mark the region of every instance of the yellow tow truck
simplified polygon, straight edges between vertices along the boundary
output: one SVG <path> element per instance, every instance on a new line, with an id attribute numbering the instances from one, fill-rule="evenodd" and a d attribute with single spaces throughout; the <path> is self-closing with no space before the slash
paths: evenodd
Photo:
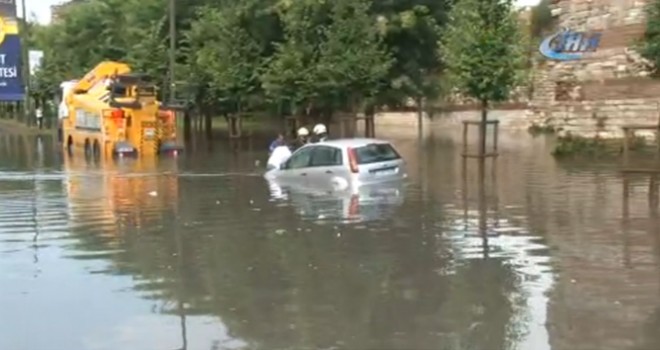
<path id="1" fill-rule="evenodd" d="M 105 61 L 100 63 L 80 80 L 71 83 L 63 94 L 61 122 L 62 143 L 67 151 L 72 152 L 76 149 L 83 149 L 86 155 L 96 157 L 135 155 L 142 157 L 149 157 L 167 153 L 176 155 L 183 149 L 177 140 L 176 123 L 176 113 L 174 107 L 167 107 L 157 100 L 157 88 L 146 75 L 133 73 L 127 64 L 111 61 Z"/>

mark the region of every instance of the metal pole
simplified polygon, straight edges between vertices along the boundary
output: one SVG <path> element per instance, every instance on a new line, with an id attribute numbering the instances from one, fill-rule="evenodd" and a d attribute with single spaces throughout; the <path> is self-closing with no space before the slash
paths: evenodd
<path id="1" fill-rule="evenodd" d="M 21 34 L 20 32 L 22 50 L 23 64 L 22 71 L 23 71 L 25 86 L 24 111 L 25 123 L 30 126 L 31 122 L 31 111 L 30 94 L 31 90 L 30 83 L 30 79 L 29 60 L 27 44 L 28 32 L 26 5 L 26 0 L 21 0 L 22 12 L 22 17 L 23 29 Z"/>
<path id="2" fill-rule="evenodd" d="M 170 38 L 169 59 L 169 102 L 173 103 L 175 99 L 175 63 L 176 55 L 175 57 L 176 43 L 176 15 L 175 0 L 170 0 L 169 3 L 169 34 Z"/>

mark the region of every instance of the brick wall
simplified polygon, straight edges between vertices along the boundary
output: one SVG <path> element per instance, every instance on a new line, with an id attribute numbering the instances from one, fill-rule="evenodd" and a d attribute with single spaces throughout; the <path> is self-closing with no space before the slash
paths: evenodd
<path id="1" fill-rule="evenodd" d="M 599 82 L 595 81 L 583 83 L 581 87 L 583 99 L 589 101 L 602 101 L 624 99 L 652 99 L 660 97 L 660 81 L 648 78 L 627 77 L 629 78 L 610 79 Z"/>
<path id="2" fill-rule="evenodd" d="M 593 28 L 593 30 L 602 30 L 603 36 L 600 45 L 600 49 L 618 48 L 630 46 L 638 39 L 642 36 L 645 30 L 645 27 L 643 23 L 638 23 L 634 24 L 630 24 L 607 28 Z"/>
<path id="3" fill-rule="evenodd" d="M 595 52 L 586 53 L 581 60 L 562 62 L 544 61 L 535 67 L 535 91 L 530 103 L 531 112 L 529 118 L 530 124 L 548 124 L 564 128 L 564 132 L 583 136 L 621 137 L 620 126 L 627 123 L 658 123 L 657 111 L 660 100 L 660 81 L 649 78 L 648 64 L 633 48 L 636 40 L 642 37 L 645 29 L 644 7 L 647 1 L 623 0 L 558 0 L 554 5 L 561 10 L 558 20 L 558 26 L 580 31 L 598 31 L 602 33 L 600 45 Z"/>

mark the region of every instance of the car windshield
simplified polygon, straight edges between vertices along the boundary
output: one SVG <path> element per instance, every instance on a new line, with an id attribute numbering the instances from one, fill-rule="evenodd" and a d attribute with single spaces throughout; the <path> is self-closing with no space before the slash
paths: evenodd
<path id="1" fill-rule="evenodd" d="M 400 158 L 400 156 L 394 148 L 390 144 L 384 143 L 373 143 L 356 149 L 357 160 L 358 164 L 368 164 L 387 161 L 395 160 Z"/>

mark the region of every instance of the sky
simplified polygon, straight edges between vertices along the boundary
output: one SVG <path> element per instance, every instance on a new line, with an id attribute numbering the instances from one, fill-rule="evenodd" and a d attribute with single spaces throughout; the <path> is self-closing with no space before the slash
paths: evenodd
<path id="1" fill-rule="evenodd" d="M 40 23 L 49 23 L 50 19 L 50 6 L 55 4 L 59 4 L 66 1 L 64 0 L 26 0 L 26 11 L 28 15 L 28 18 L 31 18 L 31 14 L 34 13 Z M 19 0 L 15 0 L 19 4 L 18 9 L 18 15 L 22 18 L 22 11 Z"/>
<path id="2" fill-rule="evenodd" d="M 50 6 L 58 3 L 66 2 L 66 0 L 25 0 L 28 16 L 29 19 L 32 13 L 35 14 L 39 22 L 45 24 L 50 21 Z M 517 0 L 516 2 L 518 6 L 532 6 L 537 4 L 540 0 Z M 18 10 L 19 16 L 22 16 L 21 12 L 21 8 L 22 7 L 18 6 Z M 19 0 L 16 1 L 20 4 Z"/>

